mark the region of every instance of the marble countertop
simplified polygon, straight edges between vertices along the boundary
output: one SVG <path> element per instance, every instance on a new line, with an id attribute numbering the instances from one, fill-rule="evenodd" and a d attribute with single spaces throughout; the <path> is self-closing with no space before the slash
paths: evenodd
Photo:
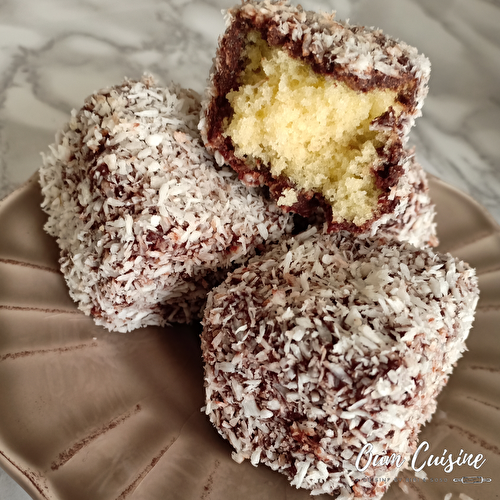
<path id="1" fill-rule="evenodd" d="M 219 10 L 231 6 L 224 0 L 111 0 L 104 2 L 97 0 L 2 0 L 0 8 L 0 199 L 29 178 L 40 167 L 40 154 L 53 140 L 55 132 L 66 122 L 72 108 L 79 108 L 87 95 L 100 88 L 121 82 L 124 76 L 138 78 L 145 71 L 153 73 L 166 83 L 172 80 L 201 92 L 204 87 L 218 37 L 225 27 Z M 431 59 L 432 67 L 429 95 L 410 140 L 417 148 L 417 157 L 427 171 L 468 193 L 485 207 L 500 223 L 500 0 L 308 0 L 301 3 L 305 8 L 324 11 L 337 10 L 337 17 L 354 23 L 380 27 L 386 32 L 416 46 Z M 0 469 L 0 500 L 28 500 L 29 496 Z"/>

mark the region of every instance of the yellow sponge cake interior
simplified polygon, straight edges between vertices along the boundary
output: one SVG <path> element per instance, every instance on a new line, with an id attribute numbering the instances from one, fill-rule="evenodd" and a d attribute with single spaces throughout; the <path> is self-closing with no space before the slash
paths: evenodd
<path id="1" fill-rule="evenodd" d="M 255 30 L 248 33 L 243 57 L 248 61 L 239 79 L 240 87 L 226 96 L 234 112 L 225 125 L 224 135 L 232 139 L 236 156 L 251 164 L 262 163 L 270 168 L 273 176 L 283 175 L 291 179 L 298 189 L 311 190 L 321 193 L 332 206 L 334 216 L 339 221 L 347 221 L 359 226 L 372 217 L 380 195 L 371 169 L 380 163 L 376 148 L 383 146 L 384 135 L 370 129 L 371 122 L 392 108 L 397 116 L 403 107 L 396 102 L 397 90 L 376 89 L 365 92 L 353 90 L 344 83 L 314 72 L 306 63 L 292 57 L 283 49 L 270 47 Z M 292 205 L 298 198 L 290 188 L 277 202 L 282 205 Z"/>

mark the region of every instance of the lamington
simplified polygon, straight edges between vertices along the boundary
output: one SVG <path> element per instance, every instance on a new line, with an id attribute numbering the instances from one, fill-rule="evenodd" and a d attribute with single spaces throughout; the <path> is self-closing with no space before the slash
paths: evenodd
<path id="1" fill-rule="evenodd" d="M 203 321 L 202 348 L 205 365 L 206 413 L 218 431 L 234 448 L 233 457 L 238 463 L 248 459 L 253 465 L 264 464 L 286 475 L 292 486 L 309 489 L 313 495 L 328 493 L 340 500 L 360 498 L 379 499 L 416 449 L 419 430 L 436 409 L 436 399 L 464 350 L 478 299 L 477 281 L 474 270 L 456 258 L 395 241 L 382 245 L 379 240 L 360 239 L 347 232 L 322 234 L 313 226 L 307 232 L 277 244 L 268 252 L 229 274 L 225 281 L 210 293 Z M 370 458 L 379 456 L 376 464 Z"/>
<path id="2" fill-rule="evenodd" d="M 406 153 L 404 149 L 410 129 L 421 112 L 430 73 L 430 62 L 415 49 L 384 34 L 379 30 L 336 21 L 333 14 L 309 12 L 283 1 L 265 0 L 261 2 L 246 1 L 226 12 L 227 28 L 219 43 L 204 102 L 200 128 L 204 142 L 220 164 L 227 163 L 238 173 L 241 180 L 249 186 L 267 185 L 281 209 L 308 217 L 318 206 L 323 208 L 332 232 L 346 230 L 358 234 L 368 231 L 371 225 L 385 214 L 393 212 L 402 200 L 390 194 L 405 172 Z"/>
<path id="3" fill-rule="evenodd" d="M 93 316 L 96 323 L 111 330 L 126 331 L 149 325 L 163 325 L 170 321 L 189 322 L 199 316 L 209 290 L 223 279 L 231 266 L 245 261 L 261 244 L 278 239 L 291 228 L 291 218 L 255 189 L 245 187 L 232 169 L 218 167 L 203 145 L 197 128 L 200 114 L 200 97 L 194 92 L 175 85 L 160 87 L 150 75 L 139 81 L 125 80 L 124 84 L 104 89 L 88 97 L 80 111 L 73 111 L 69 123 L 57 134 L 55 142 L 44 156 L 39 178 L 44 199 L 42 206 L 49 217 L 44 229 L 57 239 L 60 249 L 60 264 L 71 295 L 82 311 Z"/>

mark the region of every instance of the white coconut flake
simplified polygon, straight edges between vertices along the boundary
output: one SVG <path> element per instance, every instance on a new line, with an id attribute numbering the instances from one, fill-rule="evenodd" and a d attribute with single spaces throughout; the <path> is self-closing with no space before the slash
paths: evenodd
<path id="1" fill-rule="evenodd" d="M 152 134 L 147 137 L 145 141 L 148 146 L 155 147 L 162 143 L 163 137 L 161 134 Z"/>
<path id="2" fill-rule="evenodd" d="M 223 372 L 227 372 L 231 373 L 235 371 L 236 370 L 236 366 L 232 363 L 226 362 L 219 362 L 221 363 L 217 363 L 215 366 L 216 369 Z"/>

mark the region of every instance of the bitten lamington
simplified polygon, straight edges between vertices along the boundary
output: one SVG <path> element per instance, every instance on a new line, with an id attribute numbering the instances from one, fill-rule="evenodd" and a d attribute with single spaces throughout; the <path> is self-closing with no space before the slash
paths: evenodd
<path id="1" fill-rule="evenodd" d="M 279 239 L 291 226 L 290 217 L 254 190 L 244 187 L 230 168 L 218 168 L 202 143 L 198 130 L 200 99 L 196 93 L 173 86 L 166 88 L 158 86 L 151 77 L 144 77 L 141 82 L 126 81 L 121 85 L 105 89 L 87 98 L 81 110 L 73 111 L 71 119 L 44 157 L 40 178 L 44 200 L 42 206 L 49 216 L 45 229 L 56 238 L 61 250 L 60 264 L 71 294 L 80 309 L 110 330 L 127 331 L 147 325 L 162 325 L 170 321 L 190 321 L 199 315 L 209 290 L 223 279 L 229 267 L 255 253 L 255 247 L 267 241 Z"/>
<path id="2" fill-rule="evenodd" d="M 455 362 L 461 357 L 473 319 L 478 297 L 477 281 L 474 270 L 457 258 L 395 242 L 383 246 L 376 240 L 361 240 L 343 232 L 325 235 L 312 228 L 306 233 L 277 245 L 268 253 L 231 273 L 224 283 L 210 293 L 205 313 L 202 347 L 205 364 L 206 412 L 219 432 L 234 448 L 233 458 L 239 462 L 248 459 L 254 465 L 262 463 L 286 475 L 294 486 L 312 490 L 312 494 L 328 493 L 342 500 L 361 498 L 379 499 L 399 471 L 398 465 L 415 451 L 419 429 L 435 412 L 437 396 L 447 381 Z M 359 455 L 366 444 L 372 445 L 371 453 L 388 459 L 399 456 L 401 460 L 374 464 L 367 464 L 368 453 Z M 375 482 L 380 477 L 387 478 L 387 482 Z"/>
<path id="3" fill-rule="evenodd" d="M 265 0 L 261 2 L 247 1 L 227 12 L 227 30 L 220 40 L 211 74 L 200 127 L 204 141 L 219 163 L 229 163 L 247 185 L 267 185 L 283 210 L 309 216 L 317 206 L 322 206 L 329 222 L 330 232 L 345 229 L 355 233 L 363 233 L 384 214 L 393 212 L 401 200 L 391 197 L 391 190 L 405 173 L 405 145 L 409 131 L 423 104 L 430 72 L 430 62 L 415 49 L 376 30 L 334 21 L 334 14 L 318 14 L 290 6 L 287 2 Z"/>

